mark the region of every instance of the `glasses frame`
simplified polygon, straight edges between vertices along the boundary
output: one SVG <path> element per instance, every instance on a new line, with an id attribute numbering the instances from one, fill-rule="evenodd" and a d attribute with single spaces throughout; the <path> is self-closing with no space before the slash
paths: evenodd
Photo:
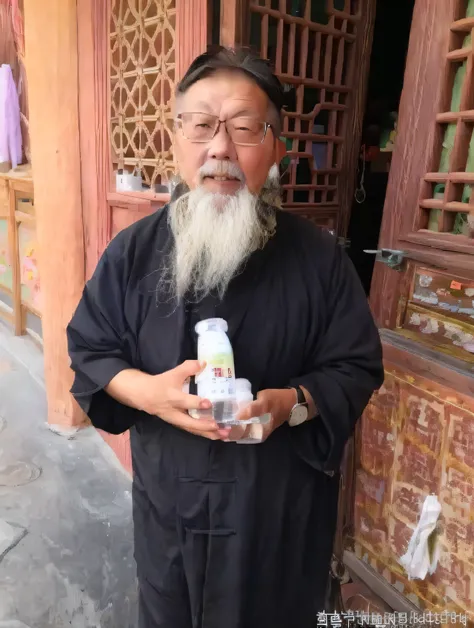
<path id="1" fill-rule="evenodd" d="M 218 117 L 208 113 L 191 111 L 193 112 L 185 112 L 176 116 L 175 122 L 179 127 L 184 138 L 192 143 L 203 144 L 212 141 L 218 133 L 222 123 L 224 125 L 226 132 L 233 144 L 239 146 L 258 146 L 264 142 L 267 135 L 268 129 L 273 129 L 272 123 L 264 122 L 264 133 L 261 140 L 255 144 L 243 143 L 234 141 L 227 128 L 227 124 L 232 118 L 229 120 L 220 120 Z M 197 140 L 187 137 L 184 132 L 182 115 L 197 114 L 208 115 L 216 118 L 218 123 L 214 133 L 209 139 L 203 140 Z"/>

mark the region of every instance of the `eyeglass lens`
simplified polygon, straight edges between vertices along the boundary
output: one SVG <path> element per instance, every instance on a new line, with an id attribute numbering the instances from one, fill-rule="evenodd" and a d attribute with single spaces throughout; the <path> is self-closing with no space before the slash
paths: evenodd
<path id="1" fill-rule="evenodd" d="M 180 117 L 184 136 L 191 141 L 200 142 L 210 141 L 215 135 L 218 129 L 219 123 L 219 118 L 210 114 L 202 113 L 183 113 Z M 262 142 L 265 134 L 265 123 L 252 117 L 243 116 L 230 119 L 225 122 L 226 128 L 234 144 L 239 144 L 256 145 Z"/>

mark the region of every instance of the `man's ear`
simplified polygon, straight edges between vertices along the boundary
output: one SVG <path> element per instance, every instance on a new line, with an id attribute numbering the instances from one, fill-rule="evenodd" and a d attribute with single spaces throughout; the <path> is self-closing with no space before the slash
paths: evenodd
<path id="1" fill-rule="evenodd" d="M 282 160 L 286 155 L 287 153 L 287 149 L 286 144 L 282 139 L 278 139 L 277 141 L 276 139 L 275 154 L 275 162 L 279 165 Z"/>

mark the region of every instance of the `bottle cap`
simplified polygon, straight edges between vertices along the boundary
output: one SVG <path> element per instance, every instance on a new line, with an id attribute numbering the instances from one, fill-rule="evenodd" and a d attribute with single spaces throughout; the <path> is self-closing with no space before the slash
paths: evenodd
<path id="1" fill-rule="evenodd" d="M 200 321 L 195 325 L 195 330 L 198 335 L 207 331 L 222 331 L 227 334 L 228 328 L 228 324 L 224 319 L 220 318 L 211 318 Z"/>

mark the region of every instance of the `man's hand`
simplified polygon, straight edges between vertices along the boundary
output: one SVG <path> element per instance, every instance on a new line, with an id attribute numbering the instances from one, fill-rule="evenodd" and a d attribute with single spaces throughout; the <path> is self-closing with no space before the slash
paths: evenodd
<path id="1" fill-rule="evenodd" d="M 256 400 L 239 413 L 238 418 L 241 420 L 248 420 L 255 417 L 260 417 L 268 413 L 271 415 L 271 419 L 268 423 L 261 425 L 256 424 L 248 426 L 237 427 L 232 430 L 229 437 L 230 440 L 239 440 L 253 435 L 252 433 L 258 434 L 258 438 L 263 441 L 267 439 L 274 431 L 289 419 L 291 411 L 297 402 L 297 398 L 294 389 L 270 389 L 259 392 Z M 316 406 L 310 393 L 306 388 L 301 387 L 305 396 L 306 401 L 308 404 L 309 418 L 314 418 L 317 414 Z"/>
<path id="2" fill-rule="evenodd" d="M 183 392 L 183 386 L 190 377 L 199 374 L 205 368 L 205 364 L 197 361 L 187 361 L 175 368 L 159 375 L 150 375 L 134 370 L 126 370 L 119 373 L 106 388 L 107 393 L 121 402 L 146 412 L 190 433 L 213 440 L 228 439 L 229 429 L 219 429 L 217 423 L 211 418 L 195 419 L 188 415 L 188 410 L 210 410 L 213 404 L 208 400 Z"/>
<path id="3" fill-rule="evenodd" d="M 255 417 L 260 417 L 266 414 L 271 414 L 271 420 L 260 427 L 263 428 L 263 436 L 262 440 L 266 440 L 275 430 L 288 420 L 290 413 L 296 402 L 295 391 L 291 389 L 268 389 L 258 393 L 257 399 L 239 413 L 238 418 L 241 420 L 248 420 Z M 241 438 L 247 436 L 249 432 L 248 426 L 243 426 L 247 428 Z"/>

